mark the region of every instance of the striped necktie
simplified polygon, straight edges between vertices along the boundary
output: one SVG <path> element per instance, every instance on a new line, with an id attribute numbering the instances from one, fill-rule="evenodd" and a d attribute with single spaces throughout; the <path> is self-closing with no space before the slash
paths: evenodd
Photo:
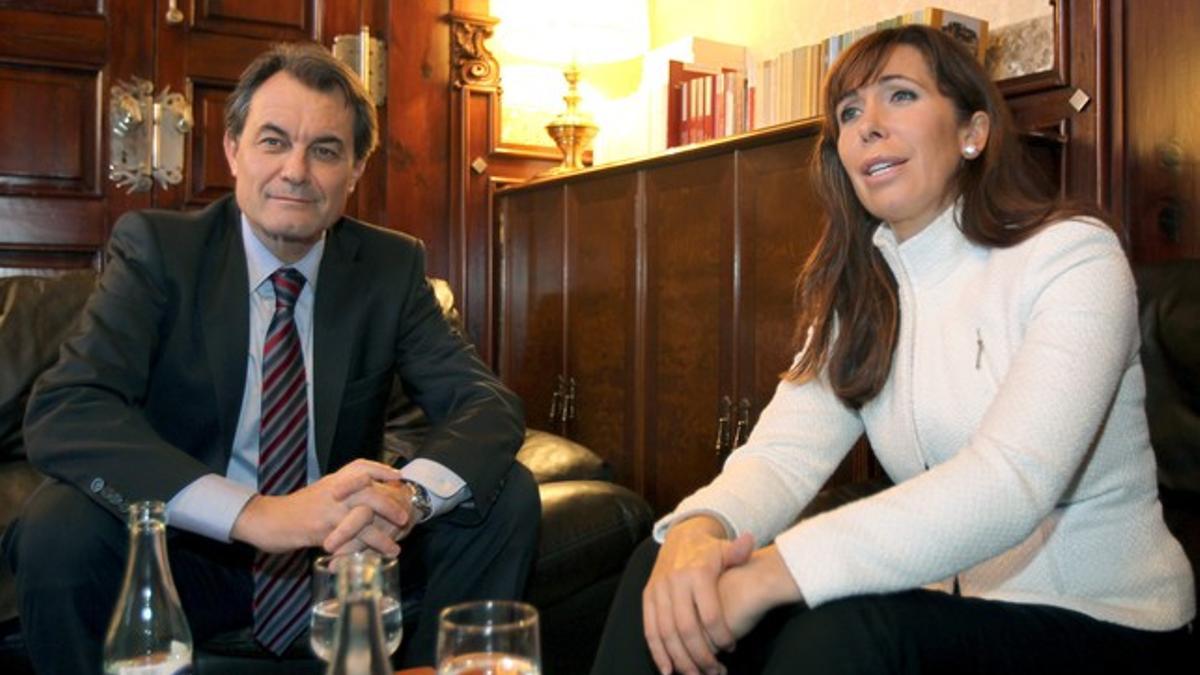
<path id="1" fill-rule="evenodd" d="M 275 307 L 263 348 L 261 396 L 261 418 L 258 473 L 258 493 L 265 495 L 286 495 L 305 486 L 308 421 L 307 387 L 303 355 L 294 319 L 294 308 L 306 278 L 292 268 L 280 268 L 270 278 L 275 292 Z M 273 654 L 282 654 L 304 629 L 311 602 L 310 573 L 307 548 L 280 554 L 256 553 L 253 567 L 255 590 L 253 604 L 255 639 Z"/>

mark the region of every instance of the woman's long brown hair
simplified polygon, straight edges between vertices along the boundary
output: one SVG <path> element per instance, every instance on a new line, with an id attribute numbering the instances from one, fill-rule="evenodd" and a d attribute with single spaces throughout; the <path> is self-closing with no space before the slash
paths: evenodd
<path id="1" fill-rule="evenodd" d="M 940 92 L 952 101 L 961 124 L 977 111 L 986 112 L 991 122 L 986 148 L 975 160 L 962 162 L 952 189 L 961 201 L 960 229 L 972 242 L 991 247 L 1009 247 L 1035 234 L 1041 226 L 1067 216 L 1083 214 L 1101 217 L 1096 209 L 1080 204 L 1068 204 L 1048 195 L 1017 136 L 1004 99 L 971 54 L 957 42 L 939 31 L 923 26 L 906 26 L 872 33 L 855 43 L 834 65 L 825 82 L 823 99 L 826 110 L 819 145 L 814 158 L 816 187 L 826 209 L 825 230 L 797 280 L 797 319 L 795 343 L 801 354 L 784 378 L 800 383 L 818 376 L 827 363 L 830 388 L 845 404 L 856 409 L 877 395 L 888 379 L 898 336 L 900 311 L 895 279 L 871 238 L 880 221 L 863 207 L 839 158 L 836 104 L 843 96 L 875 80 L 895 48 L 906 44 L 920 51 L 934 76 Z"/>

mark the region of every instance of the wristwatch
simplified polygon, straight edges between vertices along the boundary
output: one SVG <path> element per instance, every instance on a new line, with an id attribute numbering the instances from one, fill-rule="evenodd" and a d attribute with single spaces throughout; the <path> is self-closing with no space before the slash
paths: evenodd
<path id="1" fill-rule="evenodd" d="M 425 487 L 418 483 L 407 479 L 400 480 L 409 487 L 411 492 L 410 505 L 418 512 L 418 523 L 422 523 L 429 519 L 433 512 L 432 503 L 428 492 Z"/>

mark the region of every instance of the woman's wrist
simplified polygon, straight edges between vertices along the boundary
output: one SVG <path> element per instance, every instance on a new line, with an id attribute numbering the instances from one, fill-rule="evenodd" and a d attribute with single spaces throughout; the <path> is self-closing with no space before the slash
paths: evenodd
<path id="1" fill-rule="evenodd" d="M 804 599 L 801 591 L 776 546 L 772 544 L 755 551 L 748 565 L 754 572 L 765 601 L 772 607 L 785 604 L 803 603 Z"/>
<path id="2" fill-rule="evenodd" d="M 715 517 L 707 514 L 698 514 L 687 517 L 672 524 L 666 532 L 665 539 L 674 536 L 692 536 L 701 534 L 720 539 L 728 539 L 729 535 L 723 523 Z"/>

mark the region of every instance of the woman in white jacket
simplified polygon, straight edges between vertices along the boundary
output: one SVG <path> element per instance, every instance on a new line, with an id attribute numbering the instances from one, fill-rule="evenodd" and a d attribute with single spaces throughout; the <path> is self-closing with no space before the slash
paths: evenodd
<path id="1" fill-rule="evenodd" d="M 878 32 L 860 40 L 839 59 L 825 83 L 826 117 L 816 164 L 828 218 L 823 236 L 799 279 L 798 355 L 744 446 L 733 453 L 718 478 L 677 505 L 631 562 L 613 608 L 593 673 L 680 672 L 929 673 L 1168 672 L 1168 658 L 1184 644 L 1195 612 L 1190 564 L 1163 522 L 1146 420 L 1133 277 L 1116 235 L 1085 208 L 1049 200 L 1030 171 L 999 92 L 966 50 L 937 30 L 912 26 Z M 797 524 L 797 517 L 863 432 L 895 487 Z"/>

